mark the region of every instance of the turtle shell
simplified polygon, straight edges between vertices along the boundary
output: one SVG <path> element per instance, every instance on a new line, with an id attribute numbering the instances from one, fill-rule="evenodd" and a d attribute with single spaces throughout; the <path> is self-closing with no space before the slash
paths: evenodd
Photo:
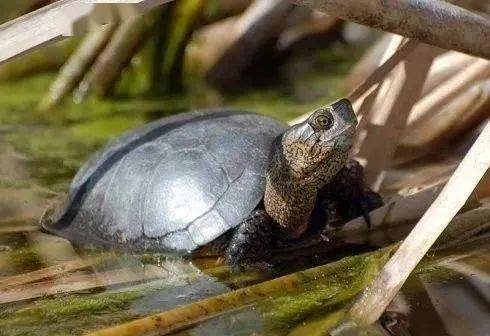
<path id="1" fill-rule="evenodd" d="M 188 112 L 161 119 L 120 137 L 95 154 L 79 171 L 73 181 L 65 204 L 45 228 L 50 231 L 66 238 L 78 245 L 111 248 L 116 246 L 139 251 L 147 250 L 158 251 L 190 252 L 208 243 L 239 224 L 258 204 L 263 197 L 265 186 L 265 172 L 271 157 L 271 149 L 274 139 L 286 129 L 287 125 L 268 117 L 244 111 L 228 110 L 208 110 Z"/>

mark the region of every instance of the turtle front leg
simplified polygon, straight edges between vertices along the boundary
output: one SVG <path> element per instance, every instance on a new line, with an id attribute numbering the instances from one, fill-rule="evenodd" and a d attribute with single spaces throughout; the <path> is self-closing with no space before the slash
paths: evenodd
<path id="1" fill-rule="evenodd" d="M 364 173 L 363 168 L 357 161 L 350 159 L 341 171 L 336 175 L 334 179 L 321 190 L 319 194 L 319 198 L 334 201 L 338 206 L 337 211 L 344 221 L 347 221 L 360 216 L 364 217 L 368 226 L 370 227 L 370 221 L 369 212 L 383 205 L 381 196 L 366 186 L 364 182 Z"/>
<path id="2" fill-rule="evenodd" d="M 269 254 L 272 247 L 273 239 L 273 219 L 269 216 L 265 210 L 255 210 L 237 227 L 230 241 L 227 251 L 227 263 L 234 269 L 239 269 L 245 266 L 255 266 L 260 267 L 266 263 L 265 259 Z"/>

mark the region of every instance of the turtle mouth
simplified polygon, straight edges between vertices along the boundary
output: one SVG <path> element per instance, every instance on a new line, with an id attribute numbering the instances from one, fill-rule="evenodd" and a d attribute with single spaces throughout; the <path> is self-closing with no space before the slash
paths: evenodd
<path id="1" fill-rule="evenodd" d="M 350 133 L 352 134 L 344 134 L 336 138 L 335 143 L 335 147 L 340 149 L 344 151 L 348 151 L 352 147 L 354 138 L 354 132 Z"/>
<path id="2" fill-rule="evenodd" d="M 340 131 L 337 135 L 324 139 L 320 138 L 318 142 L 318 146 L 324 146 L 332 151 L 338 150 L 343 151 L 348 151 L 352 147 L 354 140 L 356 128 L 355 126 L 349 126 Z"/>

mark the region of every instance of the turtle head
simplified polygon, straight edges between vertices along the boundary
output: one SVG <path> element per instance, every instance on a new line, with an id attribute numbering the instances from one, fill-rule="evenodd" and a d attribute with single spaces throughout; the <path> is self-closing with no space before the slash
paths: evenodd
<path id="1" fill-rule="evenodd" d="M 288 175 L 295 180 L 311 181 L 323 185 L 333 178 L 346 162 L 348 154 L 353 142 L 357 120 L 350 101 L 346 99 L 341 99 L 329 105 L 318 108 L 303 122 L 290 127 L 282 136 L 279 150 L 281 169 L 288 169 Z"/>
<path id="2" fill-rule="evenodd" d="M 279 226 L 279 231 L 287 237 L 297 238 L 305 232 L 316 201 L 318 190 L 331 181 L 345 164 L 353 141 L 357 120 L 350 101 L 343 99 L 317 109 L 303 122 L 293 126 L 277 138 L 273 150 L 273 157 L 266 175 L 266 184 L 264 196 L 264 206 L 267 212 Z"/>

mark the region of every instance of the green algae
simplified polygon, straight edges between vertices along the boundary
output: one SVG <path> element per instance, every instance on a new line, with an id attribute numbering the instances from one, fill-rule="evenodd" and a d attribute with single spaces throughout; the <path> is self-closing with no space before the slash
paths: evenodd
<path id="1" fill-rule="evenodd" d="M 302 332 L 311 335 L 322 335 L 328 330 L 337 325 L 346 315 L 346 310 L 352 301 L 376 276 L 394 251 L 397 245 L 392 246 L 371 253 L 344 258 L 332 265 L 336 269 L 326 277 L 321 277 L 311 282 L 306 278 L 301 290 L 295 293 L 283 295 L 261 303 L 258 307 L 266 324 L 267 331 L 272 335 L 282 335 L 295 330 L 299 336 Z M 459 260 L 476 268 L 487 269 L 489 260 L 480 257 L 488 254 L 488 239 L 484 239 L 452 248 L 429 253 L 416 268 L 403 288 L 404 291 L 415 293 L 424 289 L 414 286 L 412 279 L 421 276 L 427 281 L 441 283 L 461 279 L 462 274 L 445 266 L 448 260 Z M 372 333 L 377 334 L 376 329 L 367 329 L 362 331 L 366 335 Z"/>
<path id="2" fill-rule="evenodd" d="M 25 308 L 18 309 L 10 307 L 0 312 L 0 335 L 5 336 L 36 335 L 77 335 L 95 329 L 136 318 L 137 314 L 128 309 L 130 303 L 144 295 L 140 290 L 114 293 L 105 293 L 93 295 L 71 295 L 50 299 L 42 299 Z"/>
<path id="3" fill-rule="evenodd" d="M 108 293 L 91 296 L 73 296 L 50 299 L 44 299 L 40 300 L 30 307 L 22 309 L 16 312 L 16 317 L 21 317 L 37 319 L 40 321 L 47 319 L 53 322 L 63 321 L 66 317 L 80 317 L 104 311 L 117 311 L 127 307 L 127 304 L 142 296 L 142 293 L 136 292 L 121 292 L 117 293 Z"/>
<path id="4" fill-rule="evenodd" d="M 11 177 L 5 176 L 0 175 L 0 189 L 8 188 L 9 189 L 23 189 L 31 187 L 31 184 L 27 181 L 16 179 Z"/>
<path id="5" fill-rule="evenodd" d="M 13 249 L 9 251 L 0 252 L 0 276 L 4 276 L 9 275 L 18 274 L 35 270 L 41 268 L 43 264 L 36 251 L 33 247 L 26 244 Z"/>
<path id="6" fill-rule="evenodd" d="M 39 100 L 43 92 L 49 85 L 54 76 L 50 74 L 43 74 L 13 81 L 5 82 L 0 82 L 0 124 L 4 125 L 9 124 L 23 124 L 27 122 L 31 123 L 35 123 L 39 121 L 36 113 Z"/>
<path id="7" fill-rule="evenodd" d="M 335 263 L 336 267 L 335 272 L 330 272 L 327 278 L 322 277 L 320 281 L 315 281 L 305 284 L 298 293 L 278 297 L 260 306 L 265 321 L 268 321 L 267 328 L 273 334 L 282 334 L 296 325 L 312 323 L 316 324 L 324 320 L 326 316 L 339 312 L 368 284 L 373 280 L 388 259 L 394 247 L 390 247 L 372 253 L 344 258 Z"/>
<path id="8" fill-rule="evenodd" d="M 275 294 L 256 306 L 260 313 L 268 335 L 282 335 L 291 331 L 293 335 L 300 335 L 305 332 L 310 335 L 321 335 L 344 317 L 346 308 L 352 300 L 376 275 L 394 250 L 394 246 L 373 252 L 344 258 L 331 264 L 319 267 L 319 271 L 306 270 L 296 273 L 303 285 L 295 289 L 292 293 L 287 290 Z M 155 286 L 143 284 L 142 286 L 97 294 L 70 294 L 50 299 L 41 299 L 32 304 L 20 309 L 16 306 L 10 306 L 0 311 L 0 335 L 50 335 L 77 334 L 125 322 L 139 317 L 137 313 L 130 308 L 131 303 L 145 295 L 152 297 L 152 293 L 172 285 L 166 284 Z M 472 246 L 468 246 L 464 249 L 454 250 L 434 254 L 425 259 L 414 274 L 419 275 L 429 275 L 446 260 L 454 258 L 461 254 L 471 257 L 479 255 L 487 250 L 472 250 Z M 142 255 L 140 259 L 148 264 L 160 261 L 159 255 Z M 363 335 L 377 335 L 376 329 L 362 330 Z M 444 277 L 436 281 L 447 281 Z M 452 277 L 453 272 L 447 272 Z"/>
<path id="9" fill-rule="evenodd" d="M 194 271 L 188 274 L 176 274 L 177 278 L 173 277 L 137 284 L 127 287 L 113 289 L 100 293 L 72 293 L 62 294 L 49 298 L 42 298 L 30 303 L 22 303 L 7 305 L 0 308 L 0 336 L 41 335 L 79 335 L 91 331 L 111 326 L 141 317 L 138 308 L 134 309 L 133 304 L 139 300 L 153 297 L 162 291 L 170 289 L 174 286 L 188 285 L 198 278 L 198 273 Z M 124 255 L 116 263 L 128 263 Z M 128 256 L 129 259 L 134 259 L 134 256 Z M 148 309 L 145 305 L 144 309 Z"/>

